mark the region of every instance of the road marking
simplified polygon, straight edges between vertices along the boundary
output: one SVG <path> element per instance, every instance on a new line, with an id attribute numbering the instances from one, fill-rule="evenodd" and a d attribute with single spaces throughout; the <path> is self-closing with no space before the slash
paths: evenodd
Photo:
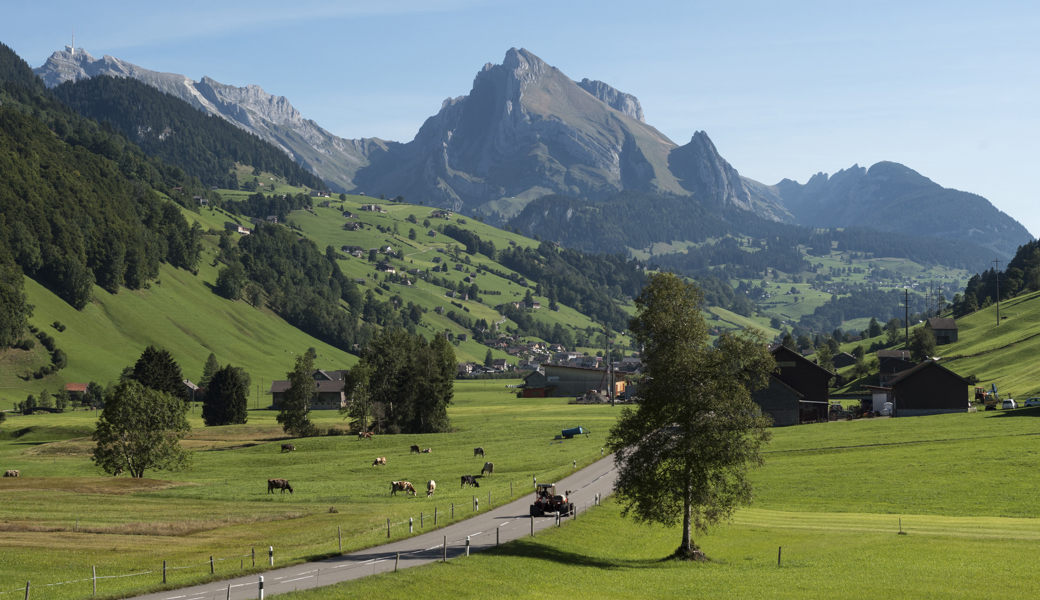
<path id="1" fill-rule="evenodd" d="M 424 551 L 427 551 L 439 548 L 444 544 L 439 544 L 435 546 L 430 548 L 425 549 Z"/>
<path id="2" fill-rule="evenodd" d="M 282 583 L 286 583 L 298 581 L 309 578 L 311 578 L 311 576 L 305 576 L 307 577 L 303 577 L 287 580 Z"/>
<path id="3" fill-rule="evenodd" d="M 164 600 L 174 600 L 187 597 L 185 595 L 182 595 L 180 596 L 171 597 L 166 599 Z"/>

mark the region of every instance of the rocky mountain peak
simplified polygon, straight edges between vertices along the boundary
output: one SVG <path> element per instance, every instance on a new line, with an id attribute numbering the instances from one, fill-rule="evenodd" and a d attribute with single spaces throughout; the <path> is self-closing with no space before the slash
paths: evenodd
<path id="1" fill-rule="evenodd" d="M 624 93 L 601 81 L 584 79 L 577 85 L 612 108 L 638 121 L 645 123 L 643 111 L 637 98 L 630 94 Z"/>

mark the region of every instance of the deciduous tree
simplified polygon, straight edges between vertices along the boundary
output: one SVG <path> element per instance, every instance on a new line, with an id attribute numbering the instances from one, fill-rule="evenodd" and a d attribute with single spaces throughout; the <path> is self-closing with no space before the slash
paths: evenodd
<path id="1" fill-rule="evenodd" d="M 764 386 L 776 365 L 760 335 L 749 332 L 738 335 L 723 333 L 714 346 L 709 343 L 708 328 L 700 314 L 702 295 L 696 287 L 669 273 L 649 276 L 648 283 L 635 302 L 637 315 L 630 321 L 630 330 L 644 348 L 643 359 L 647 376 L 640 390 L 641 402 L 636 408 L 625 408 L 608 436 L 608 444 L 614 453 L 618 474 L 615 490 L 624 515 L 646 524 L 682 525 L 682 540 L 675 556 L 686 559 L 703 559 L 704 555 L 693 542 L 692 531 L 704 532 L 712 525 L 731 516 L 737 506 L 751 503 L 752 487 L 747 475 L 750 467 L 761 463 L 760 445 L 769 439 L 768 422 L 751 398 L 750 391 Z"/>
<path id="2" fill-rule="evenodd" d="M 118 385 L 105 400 L 105 407 L 98 421 L 92 438 L 96 443 L 93 455 L 94 463 L 110 474 L 121 468 L 137 478 L 142 478 L 147 470 L 176 470 L 190 465 L 191 453 L 180 446 L 179 441 L 191 430 L 186 418 L 187 405 L 180 399 L 163 392 L 145 387 L 137 380 L 130 380 Z"/>
<path id="3" fill-rule="evenodd" d="M 278 423 L 282 425 L 285 432 L 294 437 L 307 437 L 316 435 L 318 429 L 309 421 L 310 402 L 315 393 L 316 386 L 312 374 L 314 369 L 313 360 L 308 352 L 297 356 L 294 370 L 286 374 L 291 386 L 285 391 L 279 413 L 276 418 Z"/>

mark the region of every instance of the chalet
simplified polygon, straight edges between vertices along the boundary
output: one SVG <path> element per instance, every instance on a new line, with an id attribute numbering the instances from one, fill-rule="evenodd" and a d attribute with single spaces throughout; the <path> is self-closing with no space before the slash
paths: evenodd
<path id="1" fill-rule="evenodd" d="M 427 235 L 430 237 L 437 237 L 438 233 L 436 231 L 432 230 L 430 230 Z"/>
<path id="2" fill-rule="evenodd" d="M 771 416 L 775 426 L 796 424 L 802 421 L 826 419 L 829 400 L 829 383 L 835 374 L 811 361 L 785 346 L 779 345 L 770 350 L 779 368 L 772 374 L 769 386 L 753 393 L 753 399 L 762 408 L 762 412 Z"/>
<path id="3" fill-rule="evenodd" d="M 540 303 L 536 301 L 534 302 L 532 302 L 531 308 L 534 310 L 540 309 Z"/>
<path id="4" fill-rule="evenodd" d="M 202 206 L 209 206 L 209 201 L 207 198 L 201 197 L 198 200 L 199 205 Z"/>
<path id="5" fill-rule="evenodd" d="M 359 253 L 363 253 L 364 249 L 359 246 L 348 245 L 344 245 L 340 247 L 342 251 L 349 254 Z"/>
<path id="6" fill-rule="evenodd" d="M 833 366 L 837 369 L 843 368 L 854 365 L 856 362 L 856 357 L 849 353 L 845 352 L 833 356 Z"/>
<path id="7" fill-rule="evenodd" d="M 897 373 L 901 373 L 914 367 L 915 363 L 910 358 L 910 354 L 908 350 L 879 350 L 876 354 L 879 361 L 879 380 L 881 386 L 886 387 L 891 379 L 893 379 Z"/>
<path id="8" fill-rule="evenodd" d="M 231 222 L 229 221 L 224 223 L 224 225 L 226 230 L 234 233 L 238 233 L 242 235 L 249 235 L 252 231 L 241 226 L 237 223 Z"/>
<path id="9" fill-rule="evenodd" d="M 510 365 L 506 359 L 494 359 L 493 364 L 493 368 L 503 371 L 512 371 L 512 365 Z"/>
<path id="10" fill-rule="evenodd" d="M 83 400 L 88 388 L 88 384 L 84 383 L 67 383 L 64 388 L 70 398 L 80 402 Z"/>
<path id="11" fill-rule="evenodd" d="M 344 384 L 343 380 L 348 371 L 344 370 L 316 370 L 311 374 L 314 381 L 314 391 L 309 403 L 310 410 L 337 410 L 346 405 L 346 397 L 343 390 Z M 279 408 L 284 399 L 284 394 L 290 387 L 290 381 L 272 381 L 270 392 L 273 398 L 272 403 L 273 408 Z"/>
<path id="12" fill-rule="evenodd" d="M 444 260 L 440 257 L 434 257 L 432 260 L 432 262 L 436 263 L 440 263 Z"/>
<path id="13" fill-rule="evenodd" d="M 966 412 L 970 405 L 970 389 L 968 381 L 933 360 L 926 360 L 910 369 L 898 374 L 888 382 L 888 386 L 879 386 L 872 389 L 875 411 L 886 401 L 893 403 L 893 416 L 921 416 L 962 412 Z"/>
<path id="14" fill-rule="evenodd" d="M 434 312 L 437 314 L 444 314 L 444 307 L 442 306 L 438 306 L 434 308 Z"/>
<path id="15" fill-rule="evenodd" d="M 452 215 L 451 211 L 434 210 L 428 215 L 432 218 L 439 218 L 450 219 L 451 215 Z"/>
<path id="16" fill-rule="evenodd" d="M 468 341 L 468 334 L 461 333 L 463 334 L 461 334 L 456 335 L 457 339 L 461 342 Z"/>
<path id="17" fill-rule="evenodd" d="M 958 341 L 958 327 L 954 318 L 928 318 L 927 323 L 933 331 L 937 345 L 942 345 L 952 343 Z"/>
<path id="18" fill-rule="evenodd" d="M 329 191 L 317 190 L 310 190 L 310 197 L 320 197 L 327 198 L 331 196 L 331 194 Z M 321 205 L 326 205 L 326 202 Z"/>
<path id="19" fill-rule="evenodd" d="M 456 263 L 454 267 L 454 270 L 458 271 L 462 271 L 465 269 L 464 268 L 463 264 L 459 263 Z"/>
<path id="20" fill-rule="evenodd" d="M 186 398 L 193 400 L 195 399 L 195 395 L 199 392 L 200 388 L 189 380 L 185 379 L 182 382 L 183 388 L 183 392 Z"/>
<path id="21" fill-rule="evenodd" d="M 389 273 L 396 274 L 396 270 L 391 264 L 386 261 L 382 261 L 376 265 L 376 269 L 383 272 Z"/>
<path id="22" fill-rule="evenodd" d="M 354 214 L 349 211 L 344 211 L 342 214 L 343 217 L 348 218 L 358 218 L 358 215 Z"/>
<path id="23" fill-rule="evenodd" d="M 265 218 L 267 222 L 276 224 L 280 221 L 278 221 L 278 217 L 275 215 L 270 215 Z"/>

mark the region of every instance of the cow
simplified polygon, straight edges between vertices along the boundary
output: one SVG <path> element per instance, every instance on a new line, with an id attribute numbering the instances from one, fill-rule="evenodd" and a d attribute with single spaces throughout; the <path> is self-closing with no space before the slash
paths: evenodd
<path id="1" fill-rule="evenodd" d="M 427 498 L 432 497 L 433 494 L 436 488 L 436 484 L 434 480 L 430 480 L 427 484 Z"/>
<path id="2" fill-rule="evenodd" d="M 372 439 L 373 435 L 373 432 L 359 432 L 358 435 L 358 439 L 359 441 L 365 439 Z"/>
<path id="3" fill-rule="evenodd" d="M 406 496 L 409 492 L 414 496 L 416 495 L 416 491 L 411 483 L 406 481 L 391 481 L 391 490 L 390 495 L 396 495 L 396 492 L 401 491 L 405 492 Z"/>
<path id="4" fill-rule="evenodd" d="M 280 489 L 282 494 L 287 490 L 292 494 L 294 490 L 286 479 L 268 479 L 268 494 L 273 493 L 273 489 Z"/>
<path id="5" fill-rule="evenodd" d="M 421 453 L 420 449 L 418 445 L 412 445 L 410 449 L 410 453 Z"/>
<path id="6" fill-rule="evenodd" d="M 485 452 L 483 448 L 482 447 L 478 447 L 474 449 L 474 457 L 478 456 L 478 455 L 483 458 L 485 457 Z"/>
<path id="7" fill-rule="evenodd" d="M 481 472 L 481 476 L 485 475 L 485 474 L 489 475 L 493 475 L 494 468 L 494 464 L 491 462 L 485 462 L 484 466 Z"/>
<path id="8" fill-rule="evenodd" d="M 476 487 L 480 487 L 478 482 L 474 476 L 470 475 L 462 475 L 461 478 L 461 484 L 460 488 L 469 485 Z"/>
<path id="9" fill-rule="evenodd" d="M 18 477 L 19 475 L 19 471 L 17 470 L 8 470 L 4 473 L 3 477 Z"/>
<path id="10" fill-rule="evenodd" d="M 421 453 L 432 453 L 432 448 L 426 448 L 422 450 Z"/>
<path id="11" fill-rule="evenodd" d="M 381 466 L 386 466 L 386 458 L 384 457 L 377 457 L 372 464 L 372 466 L 383 465 Z"/>
<path id="12" fill-rule="evenodd" d="M 289 443 L 285 443 L 281 444 L 281 452 L 291 451 L 295 451 L 296 449 L 294 445 Z"/>

